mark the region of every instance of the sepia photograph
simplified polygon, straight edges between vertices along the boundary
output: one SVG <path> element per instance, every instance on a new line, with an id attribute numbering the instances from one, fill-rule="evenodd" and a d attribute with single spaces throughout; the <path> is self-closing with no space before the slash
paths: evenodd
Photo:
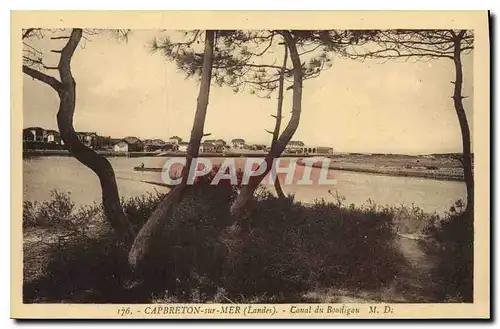
<path id="1" fill-rule="evenodd" d="M 488 27 L 488 12 L 474 12 L 474 23 L 427 24 L 402 24 L 390 29 L 381 24 L 314 29 L 315 23 L 291 30 L 286 25 L 264 30 L 269 24 L 224 28 L 191 20 L 192 29 L 177 25 L 137 28 L 136 24 L 107 26 L 75 23 L 28 25 L 33 19 L 11 31 L 20 48 L 14 55 L 19 76 L 17 123 L 11 132 L 18 175 L 19 195 L 16 223 L 19 246 L 19 300 L 22 305 L 108 305 L 112 311 L 105 317 L 261 317 L 399 317 L 405 304 L 483 306 L 482 315 L 489 315 L 489 259 L 477 260 L 478 245 L 489 258 L 489 195 L 484 187 L 489 185 L 489 147 L 479 141 L 489 140 L 488 97 L 478 104 L 478 90 L 489 91 L 489 76 L 478 76 L 477 62 L 489 63 L 488 31 L 477 29 L 477 21 Z M 455 14 L 443 15 L 451 23 Z"/>

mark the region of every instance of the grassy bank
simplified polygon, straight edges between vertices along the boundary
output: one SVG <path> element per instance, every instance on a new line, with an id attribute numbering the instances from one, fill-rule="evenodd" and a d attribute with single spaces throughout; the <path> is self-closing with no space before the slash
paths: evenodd
<path id="1" fill-rule="evenodd" d="M 177 302 L 331 302 L 356 301 L 413 302 L 426 301 L 467 300 L 467 294 L 457 292 L 472 274 L 464 264 L 468 260 L 449 253 L 457 249 L 444 248 L 457 236 L 441 233 L 449 229 L 444 224 L 456 217 L 440 219 L 434 214 L 427 214 L 415 207 L 382 207 L 369 203 L 362 207 L 322 201 L 306 206 L 291 197 L 281 200 L 262 190 L 258 194 L 255 205 L 245 218 L 252 228 L 247 233 L 233 226 L 226 206 L 234 196 L 234 190 L 228 186 L 204 186 L 191 189 L 173 213 L 169 224 L 162 233 L 164 242 L 152 259 L 153 266 L 138 273 L 131 273 L 127 265 L 127 250 L 115 237 L 102 217 L 99 205 L 77 208 L 66 193 L 54 193 L 51 201 L 43 203 L 25 202 L 23 212 L 24 236 L 24 285 L 23 294 L 25 302 L 124 303 Z M 148 195 L 123 201 L 123 206 L 136 229 L 140 229 L 163 195 Z M 424 232 L 430 236 L 420 244 L 401 238 L 400 234 L 419 234 Z M 453 277 L 453 285 L 447 276 L 458 268 L 462 269 Z M 462 234 L 459 239 L 469 239 L 468 234 Z M 453 221 L 459 228 L 463 221 Z M 425 254 L 421 260 L 418 252 Z"/>

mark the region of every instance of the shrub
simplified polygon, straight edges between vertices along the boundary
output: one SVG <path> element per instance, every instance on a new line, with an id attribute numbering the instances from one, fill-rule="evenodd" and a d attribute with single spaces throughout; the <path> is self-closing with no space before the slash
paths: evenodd
<path id="1" fill-rule="evenodd" d="M 231 298 L 242 295 L 248 298 L 267 295 L 268 301 L 275 300 L 279 296 L 278 301 L 300 301 L 305 291 L 321 287 L 329 287 L 359 289 L 375 289 L 386 286 L 395 279 L 404 261 L 398 250 L 394 248 L 392 243 L 393 235 L 391 216 L 378 212 L 367 214 L 360 210 L 345 209 L 331 203 L 320 201 L 311 206 L 306 206 L 294 201 L 292 196 L 282 200 L 269 194 L 263 194 L 259 199 L 250 215 L 251 232 L 246 235 L 230 237 L 228 242 L 231 255 L 226 274 L 224 285 Z"/>
<path id="2" fill-rule="evenodd" d="M 52 233 L 56 233 L 61 236 L 67 234 L 80 234 L 87 230 L 100 219 L 101 214 L 100 207 L 96 205 L 76 207 L 74 203 L 71 199 L 71 193 L 63 193 L 53 189 L 50 193 L 51 197 L 49 201 L 42 202 L 34 201 L 23 201 L 23 228 L 41 227 L 53 231 Z"/>
<path id="3" fill-rule="evenodd" d="M 141 228 L 157 206 L 166 195 L 157 191 L 155 194 L 149 192 L 144 195 L 133 197 L 126 199 L 122 198 L 121 203 L 126 215 L 127 215 L 134 229 L 137 231 Z"/>
<path id="4" fill-rule="evenodd" d="M 122 302 L 130 301 L 130 297 L 124 287 L 125 283 L 131 276 L 127 260 L 127 251 L 121 244 L 117 242 L 113 235 L 108 232 L 95 237 L 87 236 L 82 236 L 78 239 L 67 240 L 65 244 L 53 244 L 48 251 L 47 263 L 44 267 L 44 275 L 39 279 L 33 282 L 25 282 L 23 289 L 24 302 L 61 302 L 96 303 Z"/>
<path id="5" fill-rule="evenodd" d="M 422 242 L 423 247 L 429 255 L 435 259 L 435 266 L 432 272 L 432 281 L 436 300 L 440 302 L 473 302 L 473 282 L 474 230 L 473 215 L 469 214 L 465 212 L 465 205 L 459 199 L 442 220 L 436 221 L 427 227 L 426 232 L 430 238 Z"/>
<path id="6" fill-rule="evenodd" d="M 41 264 L 40 269 L 41 273 L 37 273 L 35 280 L 29 280 L 25 277 L 23 292 L 24 302 L 38 301 L 53 302 L 69 300 L 81 302 L 89 301 L 98 302 L 107 302 L 114 298 L 120 298 L 115 292 L 122 289 L 122 278 L 128 275 L 127 252 L 122 244 L 117 241 L 107 225 L 102 219 L 101 207 L 96 205 L 77 207 L 71 199 L 70 193 L 62 193 L 58 191 L 51 191 L 51 200 L 44 202 L 35 202 L 25 201 L 23 209 L 23 224 L 36 239 L 25 248 L 42 248 L 43 253 L 30 251 L 31 257 L 37 259 L 24 259 L 25 275 L 27 267 Z"/>
<path id="7" fill-rule="evenodd" d="M 37 296 L 45 296 L 45 301 L 102 302 L 147 302 L 153 300 L 197 301 L 202 302 L 224 299 L 228 302 L 299 302 L 307 291 L 316 288 L 379 289 L 388 285 L 396 278 L 404 261 L 393 242 L 394 232 L 392 212 L 386 208 L 378 208 L 373 204 L 359 208 L 352 206 L 348 208 L 321 200 L 309 206 L 294 200 L 293 195 L 281 200 L 261 188 L 258 192 L 254 206 L 246 215 L 250 228 L 250 232 L 243 232 L 233 227 L 228 205 L 236 196 L 235 188 L 229 184 L 209 185 L 206 180 L 188 188 L 182 200 L 174 209 L 161 237 L 151 268 L 137 276 L 128 270 L 126 248 L 119 243 L 102 220 L 98 233 L 85 229 L 68 240 L 64 240 L 50 248 L 42 277 L 35 282 L 25 282 L 25 301 L 32 301 Z M 65 194 L 55 193 L 52 201 L 39 204 L 25 203 L 25 222 L 60 223 L 70 220 L 81 213 Z M 144 223 L 164 195 L 149 195 L 122 201 L 125 210 L 137 229 Z"/>

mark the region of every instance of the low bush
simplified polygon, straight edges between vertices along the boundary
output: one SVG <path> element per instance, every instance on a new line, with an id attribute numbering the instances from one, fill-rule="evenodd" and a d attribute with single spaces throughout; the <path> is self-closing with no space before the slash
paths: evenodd
<path id="1" fill-rule="evenodd" d="M 126 302 L 130 299 L 124 286 L 131 276 L 127 260 L 127 252 L 123 246 L 117 242 L 111 232 L 92 237 L 87 235 L 79 238 L 65 241 L 65 243 L 53 244 L 47 249 L 46 262 L 43 268 L 44 273 L 36 281 L 24 282 L 23 295 L 25 302 L 62 302 L 97 303 Z"/>
<path id="2" fill-rule="evenodd" d="M 70 238 L 52 244 L 45 255 L 43 273 L 35 280 L 25 281 L 24 292 L 25 302 L 41 301 L 52 302 L 62 301 L 83 302 L 147 302 L 154 301 L 205 302 L 219 300 L 223 302 L 300 302 L 307 291 L 320 288 L 335 288 L 352 291 L 385 289 L 396 279 L 407 262 L 393 242 L 396 231 L 394 218 L 397 211 L 408 217 L 417 216 L 418 221 L 428 219 L 420 211 L 378 206 L 371 203 L 362 207 L 349 206 L 321 201 L 308 206 L 295 201 L 292 195 L 282 200 L 264 190 L 259 190 L 253 207 L 246 215 L 250 231 L 239 230 L 233 223 L 228 206 L 236 194 L 234 187 L 228 184 L 217 186 L 200 183 L 188 188 L 182 200 L 175 208 L 162 234 L 162 245 L 157 247 L 153 266 L 140 274 L 130 272 L 127 265 L 127 249 L 117 241 L 100 214 L 99 206 L 93 216 L 100 224 L 99 229 L 88 229 L 85 223 L 90 213 L 76 208 L 67 195 L 54 192 L 52 201 L 44 203 L 25 203 L 23 222 L 29 226 L 51 227 L 66 226 L 77 231 Z M 140 228 L 164 195 L 149 195 L 122 201 L 124 209 L 136 228 Z M 436 233 L 435 243 L 448 239 Z M 25 259 L 25 266 L 30 266 L 29 259 Z M 440 230 L 451 230 L 443 225 Z"/>
<path id="3" fill-rule="evenodd" d="M 87 230 L 90 226 L 100 220 L 102 215 L 100 207 L 96 204 L 88 206 L 75 207 L 74 203 L 71 199 L 71 194 L 62 192 L 55 190 L 50 191 L 51 200 L 42 202 L 25 200 L 23 203 L 23 226 L 25 229 L 37 227 L 41 227 L 47 229 L 51 229 L 61 235 L 63 231 L 67 233 L 73 233 Z"/>
<path id="4" fill-rule="evenodd" d="M 469 303 L 473 302 L 473 280 L 474 258 L 474 224 L 473 215 L 467 213 L 463 202 L 459 200 L 450 209 L 443 219 L 434 222 L 426 228 L 426 234 L 430 237 L 422 241 L 422 245 L 429 256 L 434 257 L 436 265 L 431 273 L 436 302 L 465 302 Z"/>

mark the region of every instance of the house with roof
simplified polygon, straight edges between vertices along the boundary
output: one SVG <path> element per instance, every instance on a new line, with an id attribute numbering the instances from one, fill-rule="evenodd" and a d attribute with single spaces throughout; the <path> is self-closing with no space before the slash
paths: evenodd
<path id="1" fill-rule="evenodd" d="M 33 141 L 34 137 L 34 135 L 30 130 L 29 128 L 25 128 L 24 130 L 23 128 L 23 142 L 29 142 Z"/>
<path id="2" fill-rule="evenodd" d="M 104 136 L 98 135 L 96 139 L 96 149 L 106 150 L 110 150 L 113 149 L 113 145 L 121 139 L 112 138 L 111 136 Z"/>
<path id="3" fill-rule="evenodd" d="M 302 153 L 305 145 L 305 143 L 301 141 L 291 141 L 286 145 L 285 150 L 290 153 Z"/>
<path id="4" fill-rule="evenodd" d="M 42 142 L 44 141 L 44 134 L 45 130 L 43 128 L 39 127 L 30 127 L 23 129 L 23 141 L 27 141 Z"/>
<path id="5" fill-rule="evenodd" d="M 215 145 L 218 146 L 225 146 L 228 144 L 222 139 L 218 139 L 216 140 L 215 141 Z"/>
<path id="6" fill-rule="evenodd" d="M 301 147 L 296 149 L 298 153 L 309 154 L 325 155 L 329 155 L 333 154 L 333 149 L 334 148 L 325 146 L 309 145 L 305 145 Z"/>
<path id="7" fill-rule="evenodd" d="M 90 148 L 96 148 L 98 144 L 97 141 L 97 134 L 94 132 L 76 132 L 76 134 L 79 140 L 86 146 Z"/>
<path id="8" fill-rule="evenodd" d="M 144 141 L 143 139 L 144 149 L 146 151 L 150 151 L 165 150 L 169 150 L 173 149 L 175 145 L 173 144 L 168 144 L 166 145 L 164 141 L 161 139 L 145 139 Z"/>
<path id="9" fill-rule="evenodd" d="M 59 132 L 54 130 L 45 130 L 44 133 L 44 142 L 48 143 L 59 144 L 64 144 L 61 137 Z"/>
<path id="10" fill-rule="evenodd" d="M 328 155 L 332 155 L 334 150 L 333 149 L 332 147 L 322 146 L 317 146 L 316 149 L 316 154 Z"/>
<path id="11" fill-rule="evenodd" d="M 126 137 L 118 141 L 115 145 L 114 143 L 113 150 L 116 152 L 139 152 L 144 150 L 144 145 L 142 141 L 139 138 L 135 137 Z"/>
<path id="12" fill-rule="evenodd" d="M 251 145 L 251 149 L 253 150 L 262 151 L 266 149 L 267 145 L 261 144 L 253 144 L 255 145 Z"/>
<path id="13" fill-rule="evenodd" d="M 216 152 L 220 153 L 222 152 L 227 148 L 228 148 L 225 141 L 222 139 L 211 139 L 204 142 L 209 143 L 210 143 L 214 145 L 215 150 L 213 151 Z"/>
<path id="14" fill-rule="evenodd" d="M 231 147 L 234 148 L 240 149 L 244 148 L 245 144 L 245 140 L 240 138 L 236 138 L 231 141 Z"/>
<path id="15" fill-rule="evenodd" d="M 181 142 L 176 146 L 178 147 L 177 150 L 179 152 L 187 153 L 187 151 L 189 143 L 185 142 Z"/>
<path id="16" fill-rule="evenodd" d="M 201 142 L 199 149 L 199 153 L 211 153 L 216 152 L 216 146 L 214 143 L 204 142 L 202 144 Z"/>
<path id="17" fill-rule="evenodd" d="M 302 141 L 290 141 L 287 145 L 287 147 L 295 148 L 297 147 L 301 147 L 305 146 L 305 143 Z"/>

